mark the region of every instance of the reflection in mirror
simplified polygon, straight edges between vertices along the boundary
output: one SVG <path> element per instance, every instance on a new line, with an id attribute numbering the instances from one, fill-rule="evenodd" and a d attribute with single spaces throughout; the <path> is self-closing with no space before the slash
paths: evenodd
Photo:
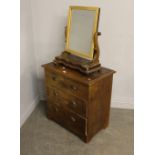
<path id="1" fill-rule="evenodd" d="M 94 42 L 93 37 L 94 39 L 94 35 L 97 30 L 98 14 L 98 8 L 89 9 L 79 8 L 79 10 L 76 6 L 76 10 L 73 6 L 72 9 L 70 11 L 68 28 L 67 41 L 67 51 L 71 52 L 71 53 L 79 56 L 84 58 L 91 59 L 93 58 Z"/>
<path id="2" fill-rule="evenodd" d="M 72 50 L 84 52 L 89 53 L 91 49 L 93 30 L 93 24 L 95 15 L 95 11 L 77 10 L 73 10 L 72 13 L 72 20 L 71 18 L 72 23 L 70 33 L 70 43 L 69 45 Z"/>

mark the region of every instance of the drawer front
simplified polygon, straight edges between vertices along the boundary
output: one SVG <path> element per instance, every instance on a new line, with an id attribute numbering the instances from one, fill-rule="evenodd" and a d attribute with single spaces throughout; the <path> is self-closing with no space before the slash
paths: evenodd
<path id="1" fill-rule="evenodd" d="M 60 108 L 59 106 L 52 104 L 48 104 L 50 105 L 48 110 L 48 117 L 55 121 L 66 128 L 75 133 L 81 135 L 85 135 L 86 133 L 85 128 L 86 130 L 86 119 L 84 119 L 80 117 L 74 113 L 68 110 L 62 108 L 62 107 Z"/>
<path id="2" fill-rule="evenodd" d="M 49 102 L 48 100 L 47 109 L 47 114 L 49 118 L 57 122 L 58 123 L 63 124 L 64 123 L 64 119 L 63 119 L 64 117 L 64 113 L 61 107 L 53 104 L 54 103 L 49 103 Z"/>
<path id="3" fill-rule="evenodd" d="M 86 130 L 85 132 L 86 126 L 86 119 L 84 119 L 80 117 L 74 113 L 68 110 L 65 110 L 65 116 L 67 124 L 67 126 L 70 130 L 74 132 L 84 134 L 82 135 L 86 134 Z"/>
<path id="4" fill-rule="evenodd" d="M 56 87 L 64 90 L 64 91 L 76 96 L 82 98 L 86 100 L 88 99 L 88 87 L 81 84 L 82 83 L 77 83 L 77 82 L 67 78 L 62 75 L 58 75 L 58 74 L 53 72 L 51 73 L 46 71 L 46 85 L 49 86 L 56 86 Z"/>
<path id="5" fill-rule="evenodd" d="M 71 110 L 80 115 L 84 117 L 86 117 L 86 103 L 82 100 L 78 99 L 78 98 L 71 95 L 66 94 L 65 92 L 61 91 L 54 87 L 50 87 L 48 92 L 49 92 L 48 100 L 51 102 L 49 103 L 53 103 L 57 105 L 58 106 L 63 106 L 63 107 Z"/>
<path id="6" fill-rule="evenodd" d="M 53 72 L 51 73 L 47 71 L 45 73 L 45 81 L 47 86 L 53 85 L 56 86 L 60 86 L 60 84 L 64 82 L 64 81 L 63 77 Z"/>

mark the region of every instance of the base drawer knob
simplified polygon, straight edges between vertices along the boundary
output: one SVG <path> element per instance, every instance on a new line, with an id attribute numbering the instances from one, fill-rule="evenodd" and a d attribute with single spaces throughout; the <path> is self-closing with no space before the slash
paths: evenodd
<path id="1" fill-rule="evenodd" d="M 58 96 L 58 93 L 55 91 L 53 91 L 53 94 L 56 96 Z"/>
<path id="2" fill-rule="evenodd" d="M 75 87 L 77 86 L 71 85 L 71 87 L 73 90 L 77 90 L 79 88 Z"/>
<path id="3" fill-rule="evenodd" d="M 77 105 L 78 104 L 74 101 L 72 101 L 72 104 L 75 108 Z"/>
<path id="4" fill-rule="evenodd" d="M 58 112 L 59 111 L 57 107 L 55 107 L 55 111 Z"/>
<path id="5" fill-rule="evenodd" d="M 74 122 L 76 122 L 76 119 L 75 118 L 71 116 L 71 120 Z"/>

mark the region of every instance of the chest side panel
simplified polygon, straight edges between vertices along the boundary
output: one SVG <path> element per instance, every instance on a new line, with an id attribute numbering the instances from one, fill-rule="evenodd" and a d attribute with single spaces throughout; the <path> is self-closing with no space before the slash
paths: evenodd
<path id="1" fill-rule="evenodd" d="M 112 74 L 102 79 L 97 82 L 91 87 L 90 86 L 89 93 L 89 97 L 88 114 L 88 132 L 90 136 L 91 137 L 100 130 L 107 127 L 109 122 L 110 106 L 111 99 L 112 81 Z"/>

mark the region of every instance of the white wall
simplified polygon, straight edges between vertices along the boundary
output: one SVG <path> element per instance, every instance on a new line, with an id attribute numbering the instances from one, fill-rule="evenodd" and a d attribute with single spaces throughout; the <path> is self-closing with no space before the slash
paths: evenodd
<path id="1" fill-rule="evenodd" d="M 21 103 L 20 109 L 21 107 L 20 111 L 21 125 L 22 125 L 31 113 L 39 100 L 39 95 L 38 90 L 36 70 L 36 62 L 34 52 L 33 41 L 32 22 L 31 14 L 30 1 L 28 0 L 21 0 L 21 42 L 20 69 L 20 80 L 21 78 L 20 85 L 21 94 L 20 101 L 20 105 Z"/>
<path id="2" fill-rule="evenodd" d="M 74 0 L 31 0 L 32 14 L 34 42 L 34 49 L 36 53 L 36 59 L 37 67 L 39 82 L 39 88 L 42 99 L 44 96 L 43 81 L 44 77 L 43 70 L 41 67 L 42 64 L 49 62 L 53 60 L 55 56 L 59 55 L 64 49 L 64 28 L 66 24 L 67 20 L 68 7 L 71 5 L 97 6 L 101 7 L 101 13 L 99 27 L 99 31 L 103 34 L 99 39 L 101 53 L 100 58 L 101 66 L 110 67 L 118 72 L 114 75 L 114 80 L 112 100 L 112 107 L 133 108 L 133 97 L 134 93 L 133 86 L 134 81 L 133 80 L 133 0 L 84 0 L 72 1 Z"/>

